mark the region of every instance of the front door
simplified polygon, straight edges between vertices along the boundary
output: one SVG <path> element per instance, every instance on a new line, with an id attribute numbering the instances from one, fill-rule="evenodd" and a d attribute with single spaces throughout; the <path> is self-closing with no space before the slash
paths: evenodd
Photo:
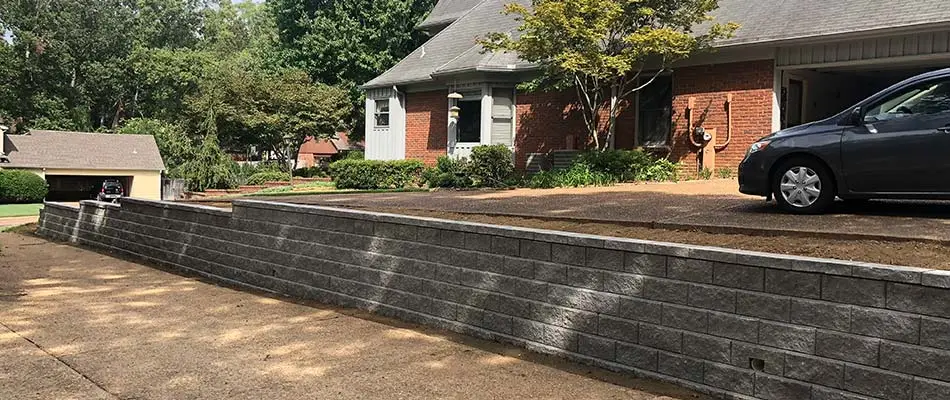
<path id="1" fill-rule="evenodd" d="M 866 107 L 863 115 L 864 125 L 846 128 L 842 140 L 842 159 L 847 185 L 852 192 L 869 193 L 921 193 L 950 192 L 950 78 L 941 78 L 913 85 L 897 91 L 881 100 Z"/>

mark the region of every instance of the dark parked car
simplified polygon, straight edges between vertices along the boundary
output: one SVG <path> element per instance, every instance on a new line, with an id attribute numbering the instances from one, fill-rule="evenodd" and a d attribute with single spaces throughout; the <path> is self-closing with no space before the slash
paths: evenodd
<path id="1" fill-rule="evenodd" d="M 120 198 L 124 196 L 124 189 L 120 181 L 113 179 L 106 179 L 102 184 L 101 188 L 97 196 L 98 201 L 116 202 Z"/>
<path id="2" fill-rule="evenodd" d="M 950 199 L 950 68 L 916 76 L 893 86 L 828 119 L 780 131 L 761 139 L 752 145 L 739 168 L 739 185 L 742 193 L 776 198 L 777 205 L 791 212 L 805 214 L 821 213 L 829 207 L 837 197 L 847 201 L 874 199 Z"/>

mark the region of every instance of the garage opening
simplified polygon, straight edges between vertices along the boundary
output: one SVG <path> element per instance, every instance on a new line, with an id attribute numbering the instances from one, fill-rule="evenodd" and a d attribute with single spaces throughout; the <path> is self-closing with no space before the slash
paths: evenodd
<path id="1" fill-rule="evenodd" d="M 92 200 L 96 199 L 104 181 L 108 179 L 114 179 L 119 181 L 122 185 L 125 191 L 125 195 L 130 195 L 130 190 L 132 183 L 132 176 L 85 176 L 63 175 L 46 175 L 46 179 L 49 186 L 49 193 L 47 196 L 47 201 L 71 202 L 75 202 L 83 200 Z"/>
<path id="2" fill-rule="evenodd" d="M 782 129 L 821 120 L 834 116 L 868 97 L 896 83 L 919 74 L 939 69 L 941 65 L 866 65 L 864 66 L 847 66 L 801 69 L 790 69 L 781 71 L 782 86 L 781 97 L 781 113 Z"/>

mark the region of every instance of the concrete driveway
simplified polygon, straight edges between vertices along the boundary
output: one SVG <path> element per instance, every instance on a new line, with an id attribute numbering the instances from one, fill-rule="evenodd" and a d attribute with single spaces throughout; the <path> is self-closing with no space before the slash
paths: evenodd
<path id="1" fill-rule="evenodd" d="M 549 358 L 522 353 L 518 349 L 407 326 L 349 311 L 318 308 L 208 284 L 79 248 L 11 233 L 0 233 L 0 399 L 423 399 L 575 399 L 580 398 L 645 400 L 702 398 L 694 393 L 655 382 L 637 380 Z"/>
<path id="2" fill-rule="evenodd" d="M 423 192 L 269 197 L 264 200 L 297 203 L 387 209 L 399 208 L 471 213 L 500 214 L 516 216 L 580 219 L 586 221 L 619 222 L 673 229 L 700 227 L 739 233 L 749 232 L 823 234 L 829 237 L 849 236 L 870 239 L 922 239 L 934 241 L 950 241 L 950 202 L 876 201 L 858 205 L 837 203 L 829 214 L 817 216 L 799 216 L 782 213 L 771 203 L 766 203 L 764 199 L 738 194 L 735 179 L 655 184 L 628 184 L 599 188 L 574 188 L 543 190 L 523 189 L 499 191 L 461 191 L 447 190 L 428 193 Z"/>

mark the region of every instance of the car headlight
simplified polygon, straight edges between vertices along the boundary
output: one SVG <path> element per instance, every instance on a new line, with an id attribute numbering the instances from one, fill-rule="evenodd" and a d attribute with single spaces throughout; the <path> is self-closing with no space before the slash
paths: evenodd
<path id="1" fill-rule="evenodd" d="M 752 154 L 758 152 L 767 148 L 770 143 L 770 141 L 761 141 L 754 143 L 750 148 L 747 154 Z"/>

